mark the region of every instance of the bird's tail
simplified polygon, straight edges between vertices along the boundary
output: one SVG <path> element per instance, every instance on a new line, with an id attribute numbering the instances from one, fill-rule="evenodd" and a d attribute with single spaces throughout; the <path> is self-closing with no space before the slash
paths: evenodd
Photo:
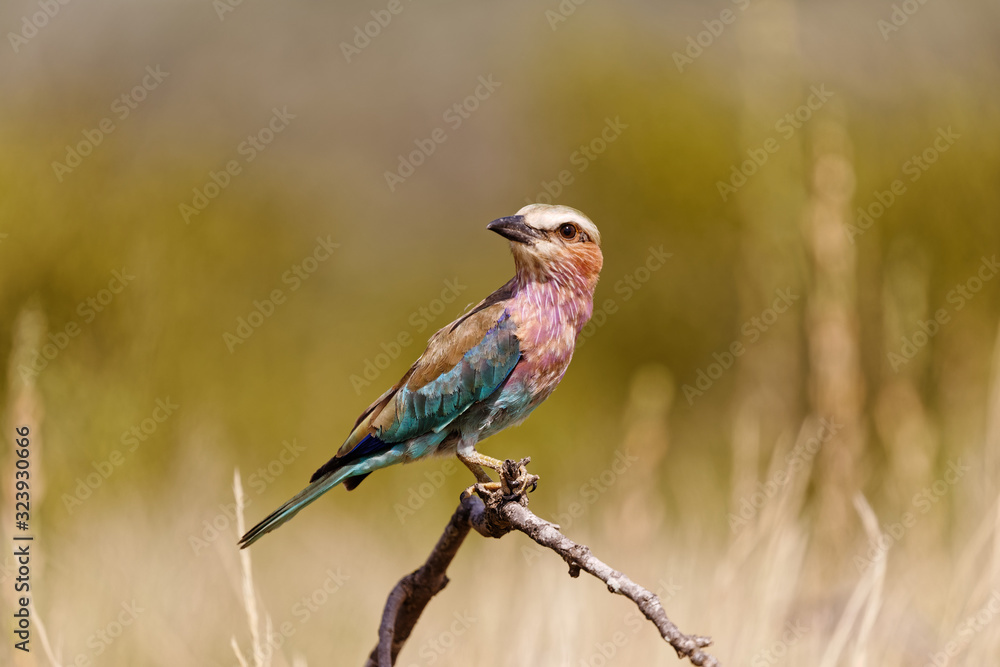
<path id="1" fill-rule="evenodd" d="M 320 496 L 347 478 L 353 470 L 353 466 L 347 466 L 330 472 L 314 481 L 247 532 L 238 543 L 240 548 L 246 548 L 258 540 L 265 534 L 279 527 L 291 519 L 301 510 Z"/>

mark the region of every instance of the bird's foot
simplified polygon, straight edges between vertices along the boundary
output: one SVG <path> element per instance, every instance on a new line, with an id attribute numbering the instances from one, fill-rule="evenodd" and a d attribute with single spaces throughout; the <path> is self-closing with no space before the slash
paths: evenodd
<path id="1" fill-rule="evenodd" d="M 500 537 L 513 529 L 503 512 L 503 507 L 511 503 L 519 504 L 525 508 L 528 504 L 527 492 L 535 490 L 540 477 L 527 473 L 526 466 L 530 459 L 526 458 L 519 461 L 506 460 L 498 468 L 500 482 L 481 482 L 468 487 L 462 495 L 463 503 L 474 496 L 483 502 L 482 514 L 472 521 L 472 527 L 484 537 Z"/>
<path id="2" fill-rule="evenodd" d="M 526 464 L 530 462 L 530 457 L 519 461 L 507 460 L 497 469 L 500 477 L 500 482 L 479 482 L 468 487 L 461 495 L 463 500 L 475 495 L 482 499 L 488 508 L 495 509 L 508 502 L 517 502 L 523 505 L 527 504 L 527 493 L 535 490 L 539 480 L 539 476 L 527 473 Z"/>
<path id="3" fill-rule="evenodd" d="M 492 482 L 482 483 L 482 482 L 474 484 L 465 489 L 461 495 L 461 499 L 465 499 L 473 495 L 477 495 L 481 498 L 486 499 L 490 494 L 494 494 L 502 490 L 501 482 Z"/>
<path id="4" fill-rule="evenodd" d="M 530 492 L 536 491 L 539 480 L 539 476 L 528 473 L 525 465 L 531 462 L 529 456 L 519 461 L 506 460 L 499 471 L 501 482 L 500 482 L 504 495 L 504 500 L 514 500 Z"/>
<path id="5" fill-rule="evenodd" d="M 462 499 L 467 498 L 473 495 L 477 495 L 485 501 L 488 507 L 510 502 L 520 502 L 529 493 L 538 488 L 538 475 L 533 475 L 528 472 L 527 464 L 531 462 L 531 456 L 517 461 L 507 460 L 496 470 L 500 475 L 500 482 L 481 482 L 474 484 L 462 492 Z"/>

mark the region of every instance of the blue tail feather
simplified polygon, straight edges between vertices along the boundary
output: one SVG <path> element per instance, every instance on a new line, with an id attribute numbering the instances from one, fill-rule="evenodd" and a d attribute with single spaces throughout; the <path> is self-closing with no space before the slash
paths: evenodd
<path id="1" fill-rule="evenodd" d="M 331 472 L 312 482 L 304 489 L 248 531 L 239 542 L 239 548 L 246 548 L 268 533 L 286 523 L 305 507 L 314 501 L 320 496 L 350 476 L 354 467 L 350 466 Z"/>

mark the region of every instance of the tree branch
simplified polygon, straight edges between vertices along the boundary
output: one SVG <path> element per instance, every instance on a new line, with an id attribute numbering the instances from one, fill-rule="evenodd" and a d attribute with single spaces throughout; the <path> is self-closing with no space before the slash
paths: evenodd
<path id="1" fill-rule="evenodd" d="M 657 628 L 662 636 L 676 651 L 680 658 L 686 657 L 697 667 L 720 667 L 720 662 L 702 650 L 711 644 L 711 638 L 685 635 L 669 620 L 657 596 L 595 557 L 587 546 L 575 543 L 561 533 L 558 526 L 540 518 L 529 510 L 526 489 L 537 482 L 537 476 L 529 475 L 524 467 L 530 459 L 519 462 L 507 460 L 501 473 L 500 488 L 494 489 L 480 484 L 475 486 L 476 495 L 466 493 L 427 560 L 422 566 L 399 581 L 388 597 L 379 630 L 379 642 L 368 658 L 365 667 L 391 667 L 431 598 L 448 584 L 446 570 L 472 527 L 484 537 L 498 538 L 514 530 L 522 532 L 537 543 L 554 551 L 568 563 L 570 577 L 578 577 L 582 570 L 603 581 L 610 592 L 628 597 Z"/>

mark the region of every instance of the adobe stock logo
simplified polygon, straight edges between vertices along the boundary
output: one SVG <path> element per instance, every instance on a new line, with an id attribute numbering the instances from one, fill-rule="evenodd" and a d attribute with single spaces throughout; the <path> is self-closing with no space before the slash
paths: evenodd
<path id="1" fill-rule="evenodd" d="M 819 418 L 819 427 L 815 435 L 800 443 L 784 457 L 787 464 L 784 469 L 777 470 L 764 482 L 758 481 L 750 494 L 741 498 L 737 508 L 727 516 L 730 529 L 736 535 L 751 523 L 760 511 L 794 479 L 797 472 L 806 468 L 824 445 L 832 440 L 845 427 L 831 419 Z"/>
<path id="2" fill-rule="evenodd" d="M 948 462 L 948 467 L 940 478 L 913 495 L 911 501 L 912 510 L 907 510 L 893 522 L 882 522 L 883 532 L 875 539 L 869 539 L 865 553 L 854 556 L 853 561 L 858 572 L 862 573 L 879 560 L 886 558 L 891 548 L 900 542 L 917 523 L 920 517 L 929 514 L 948 493 L 972 470 L 972 466 L 963 463 L 960 458 Z"/>
<path id="3" fill-rule="evenodd" d="M 627 302 L 650 281 L 654 273 L 658 271 L 666 264 L 666 260 L 673 256 L 673 253 L 665 252 L 662 245 L 657 248 L 651 246 L 645 261 L 615 283 L 614 288 L 615 293 L 621 295 L 621 302 Z M 591 319 L 581 330 L 577 338 L 576 350 L 580 350 L 597 331 L 606 324 L 610 316 L 617 314 L 620 310 L 618 298 L 607 298 L 599 305 L 595 303 Z"/>
<path id="4" fill-rule="evenodd" d="M 712 356 L 714 360 L 704 369 L 698 368 L 694 385 L 684 383 L 682 390 L 689 405 L 693 405 L 694 399 L 709 391 L 717 380 L 734 365 L 736 359 L 740 357 L 768 331 L 770 327 L 800 299 L 802 295 L 794 294 L 790 287 L 783 289 L 775 290 L 775 298 L 770 307 L 744 323 L 740 328 L 741 337 L 730 343 L 722 353 L 713 352 Z M 746 343 L 742 342 L 744 338 L 748 339 Z"/>
<path id="5" fill-rule="evenodd" d="M 577 149 L 568 157 L 570 165 L 576 167 L 577 173 L 583 173 L 607 150 L 610 144 L 615 142 L 629 126 L 621 121 L 619 116 L 615 116 L 614 121 L 609 117 L 604 118 L 604 123 L 598 135 L 585 144 L 580 144 Z M 540 185 L 543 190 L 524 200 L 526 204 L 540 203 L 553 204 L 561 195 L 565 187 L 574 183 L 576 177 L 570 169 L 562 169 L 552 181 L 541 180 Z"/>
<path id="6" fill-rule="evenodd" d="M 106 652 L 114 642 L 124 634 L 126 630 L 134 624 L 145 609 L 138 606 L 137 601 L 133 599 L 130 603 L 124 601 L 119 605 L 121 609 L 112 620 L 88 636 L 86 643 L 87 650 L 77 654 L 72 665 L 89 665 L 93 664 L 92 660 L 97 658 Z"/>
<path id="7" fill-rule="evenodd" d="M 856 213 L 856 224 L 845 224 L 845 230 L 851 243 L 855 243 L 856 237 L 863 235 L 877 221 L 909 190 L 904 179 L 897 178 L 892 181 L 887 189 L 873 191 L 873 200 L 864 207 L 858 206 Z M 942 154 L 948 151 L 961 136 L 952 130 L 950 125 L 946 128 L 938 127 L 932 143 L 919 153 L 913 155 L 901 165 L 901 170 L 911 183 L 915 183 L 938 161 Z"/>
<path id="8" fill-rule="evenodd" d="M 130 454 L 136 452 L 140 446 L 156 433 L 160 425 L 167 421 L 181 407 L 168 396 L 163 399 L 156 399 L 154 408 L 148 416 L 121 434 L 120 441 L 123 447 L 114 449 L 104 459 L 91 461 L 93 471 L 82 477 L 78 476 L 72 493 L 63 493 L 61 499 L 67 512 L 71 514 L 87 500 L 120 468 L 125 464 Z"/>
<path id="9" fill-rule="evenodd" d="M 71 319 L 58 331 L 47 335 L 49 341 L 43 344 L 41 348 L 31 350 L 27 362 L 19 364 L 18 371 L 22 381 L 26 382 L 35 378 L 69 346 L 74 338 L 80 335 L 83 329 L 77 321 Z M 106 287 L 99 290 L 94 296 L 88 297 L 78 303 L 76 311 L 86 325 L 93 322 L 136 277 L 130 274 L 125 267 L 120 270 L 111 270 L 111 277 Z"/>
<path id="10" fill-rule="evenodd" d="M 400 0 L 390 0 L 384 9 L 369 10 L 373 20 L 368 21 L 362 25 L 355 25 L 353 32 L 354 36 L 351 42 L 342 41 L 339 45 L 347 63 L 351 63 L 353 58 L 357 56 L 372 43 L 372 41 L 381 35 L 383 30 L 387 28 L 393 20 L 393 17 L 402 13 L 405 7 Z"/>
<path id="11" fill-rule="evenodd" d="M 272 115 L 264 126 L 254 133 L 248 135 L 236 148 L 236 153 L 244 158 L 242 163 L 235 158 L 227 161 L 220 171 L 209 170 L 208 179 L 199 187 L 192 188 L 192 196 L 190 203 L 181 201 L 178 205 L 179 214 L 186 224 L 190 224 L 192 218 L 201 214 L 232 182 L 235 177 L 243 173 L 244 165 L 249 165 L 284 131 L 297 116 L 289 112 L 286 105 L 279 110 L 276 106 L 272 108 Z"/>
<path id="12" fill-rule="evenodd" d="M 257 299 L 252 300 L 253 307 L 247 314 L 236 318 L 236 326 L 233 332 L 224 331 L 221 338 L 231 355 L 237 347 L 245 342 L 270 318 L 276 313 L 278 307 L 286 303 L 290 293 L 297 291 L 332 255 L 334 251 L 339 248 L 340 244 L 332 242 L 331 235 L 324 237 L 317 237 L 312 251 L 281 274 L 281 282 L 289 286 L 288 291 L 274 287 L 263 300 Z"/>
<path id="13" fill-rule="evenodd" d="M 82 164 L 84 158 L 93 153 L 96 147 L 103 143 L 105 138 L 117 129 L 116 119 L 105 117 L 97 122 L 96 127 L 85 129 L 81 132 L 81 139 L 74 144 L 65 146 L 65 156 L 63 162 L 53 161 L 51 165 L 55 176 L 58 182 L 63 182 L 64 178 Z M 110 110 L 119 123 L 127 119 L 138 107 L 171 73 L 162 70 L 160 65 L 145 67 L 145 74 L 137 84 L 114 99 L 110 105 Z"/>
<path id="14" fill-rule="evenodd" d="M 901 344 L 897 352 L 889 351 L 886 356 L 893 371 L 897 372 L 911 361 L 938 333 L 945 325 L 951 322 L 952 315 L 948 308 L 942 307 L 937 309 L 928 320 L 918 320 L 918 324 L 909 337 L 901 335 Z M 985 287 L 983 286 L 1000 273 L 1000 264 L 994 254 L 992 258 L 982 257 L 976 272 L 950 290 L 946 296 L 947 303 L 954 304 L 954 312 L 960 311 Z"/>
<path id="15" fill-rule="evenodd" d="M 810 631 L 810 627 L 803 623 L 799 618 L 794 621 L 786 621 L 784 627 L 785 629 L 780 638 L 776 640 L 768 647 L 755 654 L 751 660 L 751 667 L 766 667 L 772 665 L 785 664 L 789 650 L 801 641 L 804 636 Z"/>
<path id="16" fill-rule="evenodd" d="M 48 25 L 50 20 L 58 14 L 63 6 L 69 4 L 70 0 L 38 0 L 37 5 L 40 10 L 23 17 L 20 33 L 8 32 L 7 36 L 15 55 L 19 52 L 20 48 L 37 35 L 39 31 Z"/>
<path id="17" fill-rule="evenodd" d="M 424 472 L 425 480 L 414 486 L 410 487 L 406 500 L 406 504 L 396 503 L 393 508 L 401 524 L 405 524 L 408 519 L 416 514 L 436 492 L 443 487 L 448 477 L 454 475 L 459 469 L 455 459 L 446 459 L 439 470 Z"/>
<path id="18" fill-rule="evenodd" d="M 397 187 L 404 182 L 437 151 L 438 146 L 446 142 L 449 137 L 447 131 L 441 127 L 435 127 L 426 138 L 416 139 L 411 142 L 417 147 L 405 154 L 398 154 L 398 165 L 395 171 L 386 170 L 383 175 L 390 192 L 395 192 Z M 479 85 L 466 97 L 448 107 L 442 114 L 442 119 L 453 131 L 457 131 L 472 114 L 503 85 L 500 81 L 495 81 L 492 74 L 479 76 L 477 80 Z"/>
<path id="19" fill-rule="evenodd" d="M 947 667 L 953 658 L 961 654 L 964 649 L 972 642 L 976 635 L 986 629 L 1000 613 L 1000 590 L 994 589 L 989 599 L 977 612 L 969 616 L 958 625 L 952 638 L 944 647 L 942 651 L 928 655 L 929 660 L 924 667 Z"/>
<path id="20" fill-rule="evenodd" d="M 725 8 L 719 13 L 717 18 L 709 20 L 703 20 L 702 24 L 705 29 L 692 36 L 687 37 L 687 45 L 683 53 L 675 50 L 672 55 L 675 64 L 679 72 L 683 73 L 686 67 L 692 64 L 697 59 L 720 38 L 727 26 L 736 22 L 740 15 L 730 8 Z M 730 0 L 742 14 L 750 5 L 750 0 Z"/>
<path id="21" fill-rule="evenodd" d="M 402 353 L 407 348 L 416 342 L 416 338 L 406 329 L 398 333 L 394 339 L 380 344 L 381 352 L 364 360 L 363 368 L 360 374 L 352 374 L 349 379 L 356 395 L 360 395 L 362 389 L 369 387 Z M 467 286 L 458 282 L 457 278 L 453 280 L 446 280 L 439 297 L 410 314 L 408 322 L 418 335 L 428 329 L 436 319 L 446 311 L 448 305 L 454 303 L 460 294 L 466 290 Z"/>
<path id="22" fill-rule="evenodd" d="M 578 7 L 583 5 L 588 0 L 560 0 L 555 10 L 551 9 L 546 10 L 544 15 L 552 31 L 556 30 L 560 24 L 566 22 L 576 11 Z"/>
<path id="23" fill-rule="evenodd" d="M 898 31 L 909 22 L 910 18 L 916 14 L 928 0 L 904 0 L 901 4 L 892 4 L 892 11 L 888 20 L 884 19 L 880 19 L 875 23 L 884 41 L 887 42 L 892 34 Z"/>
<path id="24" fill-rule="evenodd" d="M 298 621 L 298 627 L 291 620 L 285 621 L 273 629 L 269 624 L 266 630 L 266 645 L 264 649 L 265 664 L 271 664 L 270 658 L 283 647 L 286 641 L 296 634 L 298 628 L 307 623 L 325 605 L 351 580 L 351 575 L 345 574 L 339 567 L 335 570 L 328 568 L 325 573 L 326 577 L 322 583 L 313 590 L 310 594 L 302 596 L 291 608 L 290 612 Z"/>
<path id="25" fill-rule="evenodd" d="M 283 447 L 277 457 L 257 469 L 248 479 L 248 485 L 257 495 L 246 497 L 243 507 L 248 508 L 256 497 L 261 496 L 308 448 L 298 444 L 297 439 L 282 440 Z M 236 503 L 219 503 L 217 513 L 209 519 L 204 519 L 196 531 L 188 536 L 188 543 L 196 557 L 213 543 L 221 536 L 225 536 L 231 528 L 237 525 L 238 511 Z"/>
<path id="26" fill-rule="evenodd" d="M 780 140 L 772 136 L 764 140 L 759 148 L 750 148 L 745 151 L 749 158 L 731 166 L 729 176 L 725 181 L 717 180 L 716 186 L 721 198 L 724 203 L 741 188 L 768 162 L 771 156 L 780 150 L 782 141 L 790 140 L 826 103 L 835 94 L 825 88 L 825 84 L 811 86 L 810 93 L 805 102 L 791 112 L 785 114 L 774 123 L 774 130 L 781 136 Z"/>

